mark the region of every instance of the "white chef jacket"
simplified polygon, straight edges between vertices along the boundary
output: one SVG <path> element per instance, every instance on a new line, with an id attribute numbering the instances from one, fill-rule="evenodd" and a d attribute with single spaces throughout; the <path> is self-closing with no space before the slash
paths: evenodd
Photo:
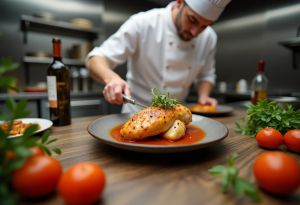
<path id="1" fill-rule="evenodd" d="M 101 46 L 95 48 L 89 53 L 87 57 L 98 56 L 103 56 L 108 59 L 113 68 L 127 60 L 128 71 L 126 77 L 131 90 L 132 96 L 135 100 L 145 105 L 149 105 L 152 99 L 151 88 L 157 88 L 163 93 L 170 93 L 171 96 L 183 102 L 187 96 L 191 85 L 194 81 L 198 83 L 204 80 L 215 84 L 215 53 L 217 40 L 217 36 L 211 27 L 208 27 L 195 38 L 190 41 L 182 41 L 178 35 L 176 28 L 171 15 L 171 8 L 176 2 L 172 2 L 165 8 L 153 9 L 146 12 L 141 12 L 132 16 L 122 25 L 118 31 L 103 42 Z M 123 107 L 122 112 L 136 112 L 141 108 L 127 103 Z"/>

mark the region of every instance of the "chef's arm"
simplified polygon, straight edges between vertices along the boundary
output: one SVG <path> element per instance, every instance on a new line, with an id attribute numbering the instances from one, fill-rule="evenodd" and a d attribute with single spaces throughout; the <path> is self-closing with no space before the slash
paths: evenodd
<path id="1" fill-rule="evenodd" d="M 214 98 L 210 97 L 210 95 L 213 89 L 213 84 L 211 82 L 207 81 L 201 81 L 203 82 L 199 82 L 197 90 L 198 90 L 198 103 L 203 104 L 211 104 L 212 106 L 216 106 L 217 104 L 217 100 Z"/>
<path id="2" fill-rule="evenodd" d="M 90 58 L 89 58 L 86 63 L 86 66 L 90 72 L 91 75 L 93 79 L 99 82 L 106 84 L 115 78 L 120 78 L 120 76 L 112 70 L 112 66 L 110 65 L 108 59 L 107 61 L 106 57 L 98 56 L 94 56 Z"/>
<path id="3" fill-rule="evenodd" d="M 98 56 L 93 56 L 87 60 L 86 65 L 87 69 L 89 70 L 92 77 L 94 79 L 97 81 L 105 84 L 103 91 L 104 96 L 107 101 L 113 104 L 122 104 L 123 102 L 122 94 L 124 93 L 126 95 L 131 96 L 130 92 L 129 87 L 125 80 L 122 79 L 117 73 L 113 71 L 108 59 L 106 57 Z"/>

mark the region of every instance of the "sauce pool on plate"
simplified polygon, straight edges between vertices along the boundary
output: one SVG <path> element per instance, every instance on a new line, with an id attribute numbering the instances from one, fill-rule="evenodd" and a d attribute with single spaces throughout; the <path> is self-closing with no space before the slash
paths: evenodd
<path id="1" fill-rule="evenodd" d="M 114 139 L 119 142 L 130 143 L 138 144 L 151 145 L 190 145 L 195 143 L 201 140 L 205 137 L 205 133 L 203 130 L 196 126 L 192 125 L 187 125 L 186 134 L 180 139 L 176 141 L 170 141 L 160 136 L 154 136 L 150 138 L 144 140 L 138 141 L 132 141 L 126 140 L 121 136 L 120 131 L 123 125 L 124 124 L 122 124 L 113 128 L 110 132 L 110 136 Z"/>

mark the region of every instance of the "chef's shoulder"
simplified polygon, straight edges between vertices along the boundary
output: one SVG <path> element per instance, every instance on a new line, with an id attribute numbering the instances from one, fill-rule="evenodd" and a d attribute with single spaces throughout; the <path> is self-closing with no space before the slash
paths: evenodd
<path id="1" fill-rule="evenodd" d="M 209 42 L 210 45 L 215 46 L 215 45 L 217 42 L 217 35 L 214 29 L 210 26 L 209 26 L 199 35 L 198 39 L 198 43 L 203 42 Z"/>
<path id="2" fill-rule="evenodd" d="M 137 13 L 131 16 L 128 20 L 133 22 L 139 26 L 156 26 L 163 21 L 164 17 L 166 14 L 166 9 L 164 8 L 157 8 Z"/>
<path id="3" fill-rule="evenodd" d="M 214 29 L 210 26 L 208 26 L 203 32 L 204 36 L 211 39 L 216 39 L 217 37 L 217 35 Z"/>

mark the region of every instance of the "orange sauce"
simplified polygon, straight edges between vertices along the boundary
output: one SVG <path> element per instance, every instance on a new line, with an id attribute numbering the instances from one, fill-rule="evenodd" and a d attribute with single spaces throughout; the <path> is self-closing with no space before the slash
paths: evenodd
<path id="1" fill-rule="evenodd" d="M 130 141 L 125 139 L 121 136 L 120 131 L 122 127 L 122 124 L 113 128 L 110 132 L 111 137 L 117 141 L 127 143 L 141 144 L 148 145 L 190 145 L 195 143 L 201 140 L 205 137 L 205 133 L 203 130 L 196 126 L 192 125 L 187 125 L 186 134 L 180 139 L 176 141 L 170 141 L 160 136 L 154 136 L 150 138 L 144 140 L 136 141 Z"/>

